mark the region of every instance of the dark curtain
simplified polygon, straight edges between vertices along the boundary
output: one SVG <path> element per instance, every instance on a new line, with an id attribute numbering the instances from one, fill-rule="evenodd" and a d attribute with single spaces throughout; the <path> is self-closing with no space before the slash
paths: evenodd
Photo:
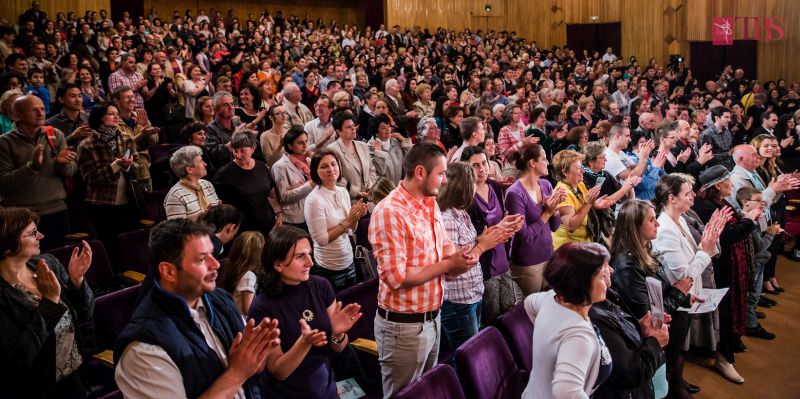
<path id="1" fill-rule="evenodd" d="M 602 55 L 607 47 L 611 47 L 616 54 L 620 54 L 621 38 L 621 26 L 619 22 L 613 23 L 587 24 L 567 24 L 567 46 L 571 49 L 575 51 L 578 57 L 582 57 L 582 50 L 587 49 L 590 53 L 596 49 Z"/>
<path id="2" fill-rule="evenodd" d="M 385 1 L 381 0 L 361 0 L 361 5 L 364 12 L 364 21 L 362 21 L 366 26 L 370 26 L 376 30 L 380 24 L 385 23 L 384 12 L 384 7 Z M 386 31 L 391 31 L 388 26 Z"/>
<path id="3" fill-rule="evenodd" d="M 742 67 L 746 72 L 746 77 L 752 79 L 756 78 L 757 74 L 757 40 L 735 40 L 732 46 L 713 45 L 711 41 L 696 41 L 690 42 L 690 65 L 694 77 L 699 80 L 701 87 L 706 80 L 715 80 L 726 65 L 730 64 L 735 68 Z"/>
<path id="4" fill-rule="evenodd" d="M 127 0 L 125 1 L 111 1 L 111 8 L 110 13 L 113 21 L 119 21 L 123 19 L 123 13 L 126 11 L 130 13 L 131 18 L 135 21 L 137 17 L 144 16 L 144 0 Z M 197 10 L 193 8 L 193 15 L 196 15 Z"/>

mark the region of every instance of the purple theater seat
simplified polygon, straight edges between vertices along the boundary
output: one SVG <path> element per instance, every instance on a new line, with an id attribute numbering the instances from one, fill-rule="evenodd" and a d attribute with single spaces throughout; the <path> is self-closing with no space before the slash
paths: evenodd
<path id="1" fill-rule="evenodd" d="M 445 364 L 439 364 L 426 372 L 418 379 L 401 389 L 394 397 L 396 399 L 423 399 L 427 398 L 446 399 L 464 399 L 465 395 L 460 385 L 454 369 L 450 366 Z"/>
<path id="2" fill-rule="evenodd" d="M 150 270 L 150 264 L 151 255 L 148 243 L 149 241 L 150 228 L 136 230 L 120 234 L 118 237 L 121 249 L 122 261 L 122 269 L 125 271 L 135 271 L 147 275 Z"/>
<path id="3" fill-rule="evenodd" d="M 347 288 L 337 293 L 337 298 L 341 301 L 343 306 L 353 303 L 358 303 L 361 307 L 361 311 L 363 315 L 354 325 L 348 335 L 351 341 L 360 338 L 374 340 L 374 324 L 373 324 L 377 309 L 378 279 L 377 278 L 362 282 Z"/>
<path id="4" fill-rule="evenodd" d="M 97 296 L 110 291 L 120 286 L 105 248 L 101 241 L 96 239 L 86 240 L 92 251 L 92 264 L 84 276 L 88 280 L 93 291 Z M 49 253 L 56 257 L 62 264 L 67 269 L 73 249 L 77 245 L 70 245 L 49 251 Z"/>
<path id="5" fill-rule="evenodd" d="M 121 331 L 129 321 L 135 309 L 137 296 L 141 285 L 136 285 L 95 298 L 94 311 L 94 322 L 95 342 L 98 351 L 113 349 L 113 345 Z"/>
<path id="6" fill-rule="evenodd" d="M 532 366 L 532 343 L 533 325 L 524 309 L 523 303 L 521 302 L 502 314 L 496 321 L 497 327 L 502 333 L 516 362 L 521 369 L 530 371 Z"/>
<path id="7" fill-rule="evenodd" d="M 456 351 L 456 362 L 459 379 L 468 399 L 489 399 L 520 398 L 529 377 L 529 372 L 520 370 L 514 360 L 508 347 L 505 342 L 501 333 L 495 327 L 487 327 L 461 345 Z"/>

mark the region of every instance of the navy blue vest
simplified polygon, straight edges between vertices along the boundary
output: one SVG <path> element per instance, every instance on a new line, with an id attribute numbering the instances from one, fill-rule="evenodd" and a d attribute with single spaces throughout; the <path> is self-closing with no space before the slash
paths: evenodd
<path id="1" fill-rule="evenodd" d="M 181 298 L 166 291 L 156 282 L 151 290 L 141 301 L 128 324 L 121 333 L 115 345 L 114 358 L 117 363 L 126 347 L 133 341 L 161 346 L 180 370 L 187 397 L 194 398 L 205 392 L 226 369 L 215 352 L 208 346 L 202 333 L 193 320 L 186 302 Z M 234 302 L 228 293 L 219 288 L 212 292 L 205 294 L 201 298 L 208 313 L 209 323 L 222 345 L 227 350 L 236 334 L 244 328 L 242 318 Z M 257 397 L 255 380 L 251 379 L 244 387 L 245 392 L 249 398 Z"/>

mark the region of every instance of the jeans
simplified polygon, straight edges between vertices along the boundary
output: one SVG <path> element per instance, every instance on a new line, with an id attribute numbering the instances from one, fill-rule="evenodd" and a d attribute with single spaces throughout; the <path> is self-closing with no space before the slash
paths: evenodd
<path id="1" fill-rule="evenodd" d="M 435 366 L 438 357 L 441 331 L 441 317 L 419 323 L 402 323 L 389 321 L 377 314 L 374 320 L 374 332 L 377 345 L 378 357 L 381 369 L 383 398 L 392 398 L 399 390 L 421 376 L 423 372 Z"/>
<path id="2" fill-rule="evenodd" d="M 313 266 L 311 270 L 311 274 L 320 276 L 326 278 L 331 284 L 335 292 L 338 292 L 343 289 L 355 285 L 357 282 L 355 268 L 355 266 L 352 262 L 347 268 L 339 271 L 329 270 L 317 265 Z"/>
<path id="3" fill-rule="evenodd" d="M 756 328 L 758 325 L 758 320 L 756 314 L 756 308 L 761 294 L 764 275 L 765 263 L 756 262 L 756 267 L 754 283 L 754 288 L 748 295 L 747 311 L 746 318 L 747 328 Z"/>
<path id="4" fill-rule="evenodd" d="M 451 357 L 451 364 L 454 364 L 455 352 L 458 347 L 479 331 L 481 312 L 481 302 L 470 304 L 463 304 L 446 301 L 444 301 L 441 310 L 442 334 L 447 343 Z"/>

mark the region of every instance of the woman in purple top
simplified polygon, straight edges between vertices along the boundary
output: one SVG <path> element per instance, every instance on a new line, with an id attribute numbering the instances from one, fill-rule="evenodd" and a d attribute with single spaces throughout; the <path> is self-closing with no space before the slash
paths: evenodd
<path id="1" fill-rule="evenodd" d="M 561 223 L 556 207 L 565 199 L 565 193 L 561 190 L 553 191 L 551 184 L 544 178 L 548 173 L 548 162 L 542 147 L 537 144 L 530 143 L 522 146 L 516 156 L 516 166 L 521 172 L 519 179 L 508 188 L 505 198 L 506 210 L 511 214 L 522 214 L 525 219 L 522 229 L 518 231 L 512 240 L 510 252 L 511 276 L 520 286 L 525 296 L 543 290 L 544 286 L 543 271 L 554 252 L 551 233 L 557 230 Z"/>
<path id="2" fill-rule="evenodd" d="M 268 355 L 263 376 L 262 390 L 265 398 L 301 398 L 332 399 L 337 398 L 336 380 L 331 365 L 331 357 L 334 352 L 341 352 L 348 343 L 347 332 L 362 315 L 358 304 L 350 304 L 343 308 L 335 299 L 332 287 L 326 279 L 308 274 L 312 266 L 310 235 L 305 231 L 291 225 L 283 225 L 274 228 L 269 235 L 262 258 L 262 269 L 258 277 L 259 291 L 252 303 L 248 316 L 257 320 L 269 317 L 279 321 L 281 332 L 281 344 Z"/>
<path id="3" fill-rule="evenodd" d="M 501 314 L 521 299 L 521 292 L 512 279 L 509 270 L 507 243 L 502 243 L 482 253 L 480 259 L 484 283 L 484 288 L 481 320 L 483 325 L 490 325 Z M 463 150 L 460 160 L 469 164 L 475 174 L 476 179 L 474 200 L 467 211 L 475 229 L 480 235 L 487 228 L 500 224 L 504 219 L 505 211 L 502 201 L 502 193 L 499 184 L 495 181 L 489 178 L 490 166 L 484 149 L 476 146 L 470 146 Z M 513 225 L 513 231 L 518 231 L 522 226 L 523 219 L 522 215 L 508 216 L 507 224 Z"/>

